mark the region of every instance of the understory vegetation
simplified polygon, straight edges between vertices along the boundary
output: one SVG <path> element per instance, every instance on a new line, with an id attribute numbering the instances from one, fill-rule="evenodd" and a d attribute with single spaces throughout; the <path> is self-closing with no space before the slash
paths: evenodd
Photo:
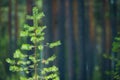
<path id="1" fill-rule="evenodd" d="M 55 80 L 59 80 L 59 71 L 58 67 L 53 64 L 53 60 L 54 61 L 56 57 L 54 53 L 52 56 L 47 56 L 47 58 L 45 58 L 45 52 L 46 48 L 53 48 L 60 45 L 61 44 L 60 41 L 58 41 L 50 43 L 49 42 L 45 43 L 45 39 L 44 35 L 45 35 L 44 31 L 46 28 L 46 26 L 44 26 L 41 24 L 37 22 L 42 19 L 44 15 L 44 14 L 42 11 L 40 14 L 38 10 L 35 6 L 32 11 L 33 11 L 33 15 L 32 16 L 30 15 L 27 16 L 27 19 L 29 19 L 33 21 L 33 26 L 28 25 L 30 24 L 25 24 L 23 30 L 20 31 L 20 36 L 23 43 L 21 44 L 20 48 L 17 49 L 13 55 L 13 57 L 11 58 L 7 58 L 6 60 L 10 65 L 9 69 L 13 72 L 17 72 L 20 76 L 19 76 L 20 80 Z M 32 43 L 27 43 L 27 40 L 30 40 L 31 42 Z M 19 79 L 17 79 L 15 80 L 19 80 Z M 47 54 L 49 54 L 48 52 Z"/>

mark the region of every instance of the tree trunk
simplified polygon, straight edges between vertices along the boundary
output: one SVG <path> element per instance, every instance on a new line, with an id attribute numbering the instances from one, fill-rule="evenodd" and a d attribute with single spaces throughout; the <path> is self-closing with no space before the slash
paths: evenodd
<path id="1" fill-rule="evenodd" d="M 27 15 L 32 15 L 32 10 L 34 6 L 35 5 L 33 0 L 26 0 L 26 3 Z M 26 24 L 30 24 L 28 25 L 33 26 L 33 21 L 32 20 L 28 20 L 27 18 L 26 23 Z M 30 41 L 30 37 L 27 37 L 27 43 L 30 44 L 34 44 Z M 32 51 L 28 51 L 28 54 L 34 54 L 34 50 L 30 50 Z M 32 76 L 32 72 L 28 74 L 28 76 Z"/>
<path id="2" fill-rule="evenodd" d="M 88 36 L 87 41 L 89 43 L 86 44 L 87 50 L 86 51 L 88 52 L 86 52 L 88 69 L 87 74 L 87 80 L 93 80 L 93 75 L 95 63 L 99 63 L 98 60 L 96 62 L 95 59 L 97 57 L 95 53 L 95 25 L 94 21 L 95 23 L 94 16 L 94 0 L 85 0 L 88 2 L 85 2 L 89 4 L 85 6 L 87 7 L 87 9 L 86 14 L 87 12 L 87 17 L 86 15 L 87 19 L 86 17 L 88 24 L 87 26 L 89 27 L 85 29 L 87 29 L 87 32 L 86 32 Z M 97 66 L 99 65 L 97 64 L 96 64 Z"/>
<path id="3" fill-rule="evenodd" d="M 110 11 L 110 23 L 112 31 L 112 42 L 114 42 L 114 39 L 117 35 L 117 26 L 116 21 L 117 23 L 117 17 L 116 19 L 117 15 L 117 0 L 111 0 L 109 1 Z M 112 67 L 115 72 L 116 65 L 115 67 L 116 63 L 115 61 L 112 61 Z M 112 56 L 115 58 L 117 58 L 118 54 L 113 52 L 112 51 Z M 115 80 L 115 79 L 114 78 L 114 80 Z"/>
<path id="4" fill-rule="evenodd" d="M 85 11 L 84 0 L 78 0 L 78 12 L 79 10 L 78 15 L 79 19 L 78 20 L 79 26 L 78 31 L 79 29 L 79 40 L 80 42 L 79 46 L 80 44 L 79 50 L 80 48 L 80 54 L 79 52 L 80 56 L 80 60 L 79 58 L 80 63 L 79 66 L 81 67 L 80 70 L 80 80 L 87 80 L 87 69 L 85 68 L 87 68 L 86 64 L 87 66 L 86 62 L 87 64 L 86 59 L 86 55 L 85 48 L 86 50 L 85 43 L 86 42 L 85 35 L 86 37 L 85 28 L 85 23 L 86 25 L 85 20 Z"/>
<path id="5" fill-rule="evenodd" d="M 58 24 L 57 29 L 58 33 L 57 31 L 58 36 L 58 40 L 60 40 L 62 44 L 62 45 L 58 47 L 58 56 L 57 54 L 58 58 L 57 56 L 59 70 L 60 72 L 60 80 L 65 80 L 65 74 L 67 74 L 65 67 L 66 67 L 65 64 L 66 64 L 65 59 L 66 61 L 65 56 L 65 39 L 64 41 L 65 37 L 65 0 L 58 0 L 58 11 L 57 24 Z"/>
<path id="6" fill-rule="evenodd" d="M 75 47 L 74 43 L 75 45 L 74 41 L 75 43 L 73 32 L 73 20 L 72 16 L 73 18 L 72 9 L 72 4 L 73 0 L 66 0 L 65 3 L 65 10 L 66 8 L 65 13 L 66 20 L 65 23 L 66 21 L 65 26 L 65 31 L 66 29 L 65 38 L 66 48 L 65 48 L 66 50 L 66 54 L 67 58 L 66 56 L 67 62 L 67 67 L 66 65 L 67 69 L 67 73 L 68 73 L 66 77 L 67 77 L 67 80 L 74 80 L 75 78 L 75 64 L 76 64 L 74 60 L 76 59 L 74 59 L 76 54 L 75 51 Z"/>
<path id="7" fill-rule="evenodd" d="M 81 53 L 80 48 L 80 44 L 79 46 L 80 42 L 79 37 L 80 37 L 79 32 L 79 26 L 78 19 L 79 21 L 78 10 L 79 12 L 78 7 L 78 0 L 73 0 L 73 29 L 74 33 L 73 34 L 75 43 L 74 41 L 75 52 L 74 59 L 75 65 L 75 69 L 74 67 L 75 71 L 75 78 L 76 80 L 80 80 L 80 72 L 81 74 L 80 69 L 81 66 L 79 65 L 81 60 L 80 57 L 80 51 Z"/>
<path id="8" fill-rule="evenodd" d="M 12 43 L 12 2 L 13 1 L 9 0 L 9 6 L 8 19 L 8 30 L 9 42 L 9 55 L 12 56 L 12 51 L 13 53 L 12 49 L 12 45 L 11 47 Z"/>
<path id="9" fill-rule="evenodd" d="M 15 22 L 15 34 L 14 32 L 15 38 L 15 42 L 14 40 L 15 46 L 14 46 L 16 50 L 17 46 L 17 42 L 19 31 L 18 33 L 19 29 L 19 28 L 18 24 L 19 26 L 18 19 L 18 0 L 15 0 L 15 20 L 14 18 Z"/>

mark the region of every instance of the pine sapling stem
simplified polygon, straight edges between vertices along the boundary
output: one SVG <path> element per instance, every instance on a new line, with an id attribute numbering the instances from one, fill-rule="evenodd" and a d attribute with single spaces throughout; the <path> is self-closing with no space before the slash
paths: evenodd
<path id="1" fill-rule="evenodd" d="M 37 50 L 36 52 L 37 48 L 36 50 L 37 47 L 35 47 L 34 56 L 35 54 L 35 60 L 36 60 L 34 64 L 35 76 L 35 80 L 39 80 L 37 78 L 37 61 L 36 63 L 37 59 Z M 34 45 L 37 46 L 36 39 Z M 35 38 L 36 36 L 36 29 L 35 31 Z"/>
<path id="2" fill-rule="evenodd" d="M 37 75 L 37 42 L 35 38 L 35 42 L 34 45 L 36 46 L 35 49 L 34 53 L 35 57 L 34 69 L 35 71 L 35 80 L 38 80 Z M 38 25 L 36 17 L 37 18 L 36 14 L 37 16 L 37 14 L 36 10 L 33 14 L 34 20 L 33 18 L 33 23 L 35 28 L 34 33 L 35 33 L 35 37 L 37 37 L 36 32 Z"/>

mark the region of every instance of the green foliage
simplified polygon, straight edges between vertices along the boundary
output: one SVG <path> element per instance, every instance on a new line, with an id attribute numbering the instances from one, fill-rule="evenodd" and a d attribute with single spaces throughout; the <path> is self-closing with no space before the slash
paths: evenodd
<path id="1" fill-rule="evenodd" d="M 115 42 L 113 42 L 113 46 L 112 51 L 115 52 L 120 52 L 120 37 L 116 37 L 115 40 Z"/>
<path id="2" fill-rule="evenodd" d="M 56 57 L 55 55 L 51 56 L 46 59 L 42 58 L 44 57 L 42 56 L 44 51 L 42 51 L 46 48 L 44 47 L 47 46 L 50 48 L 53 48 L 60 45 L 61 44 L 60 41 L 58 41 L 51 43 L 46 43 L 44 46 L 44 39 L 45 39 L 44 35 L 45 35 L 44 31 L 46 28 L 46 26 L 39 26 L 38 24 L 38 20 L 42 18 L 45 15 L 41 12 L 42 13 L 38 13 L 38 10 L 35 6 L 33 9 L 33 15 L 31 16 L 27 16 L 28 19 L 32 19 L 33 21 L 33 26 L 30 26 L 27 24 L 24 25 L 24 29 L 20 32 L 20 36 L 21 38 L 25 38 L 30 37 L 30 42 L 31 40 L 32 44 L 24 43 L 22 44 L 20 49 L 17 49 L 13 55 L 13 59 L 7 58 L 6 60 L 10 65 L 10 71 L 17 72 L 24 72 L 26 74 L 30 74 L 28 73 L 32 72 L 32 76 L 30 77 L 20 76 L 20 80 L 59 80 L 58 69 L 55 65 L 47 67 L 45 67 L 45 65 L 47 66 L 52 62 L 54 61 Z M 27 52 L 31 50 L 35 50 L 34 51 L 32 55 L 28 55 L 28 53 Z M 44 65 L 44 67 L 40 67 L 42 66 Z"/>
<path id="3" fill-rule="evenodd" d="M 106 71 L 106 74 L 111 75 L 113 79 L 118 80 L 120 80 L 120 71 L 119 73 L 120 69 L 120 57 L 119 59 L 120 54 L 119 56 L 120 50 L 120 36 L 116 37 L 115 38 L 115 39 L 112 45 L 112 52 L 114 52 L 114 54 L 118 56 L 115 57 L 111 55 L 104 55 L 105 58 L 110 60 L 114 62 L 115 64 L 115 69 L 114 69 L 110 71 Z"/>
<path id="4" fill-rule="evenodd" d="M 120 50 L 120 36 L 116 37 L 115 36 L 115 41 L 113 42 L 113 46 L 112 51 L 116 53 L 115 54 L 119 57 L 117 57 L 113 60 L 117 63 L 115 65 L 115 69 L 116 70 L 112 71 L 113 78 L 117 80 L 120 80 L 120 71 L 119 73 L 120 69 L 120 60 L 119 56 Z"/>

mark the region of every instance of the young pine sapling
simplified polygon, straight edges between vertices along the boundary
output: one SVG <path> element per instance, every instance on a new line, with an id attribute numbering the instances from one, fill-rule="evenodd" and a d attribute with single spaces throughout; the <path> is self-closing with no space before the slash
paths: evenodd
<path id="1" fill-rule="evenodd" d="M 39 13 L 38 14 L 38 10 L 35 6 L 33 9 L 33 15 L 31 16 L 27 16 L 28 19 L 33 20 L 33 26 L 30 26 L 27 24 L 24 25 L 24 31 L 23 29 L 20 33 L 20 37 L 26 39 L 29 37 L 31 42 L 32 42 L 32 44 L 28 44 L 27 42 L 22 44 L 20 49 L 17 49 L 13 55 L 13 58 L 12 59 L 8 58 L 6 60 L 10 65 L 10 71 L 17 72 L 21 73 L 21 72 L 27 75 L 27 74 L 31 74 L 32 75 L 27 77 L 23 76 L 20 76 L 20 80 L 59 80 L 58 69 L 59 68 L 54 65 L 48 67 L 49 63 L 54 61 L 56 57 L 55 55 L 51 56 L 46 59 L 43 58 L 44 52 L 43 50 L 47 47 L 52 48 L 53 48 L 60 45 L 61 44 L 60 41 L 58 41 L 51 43 L 46 43 L 44 44 L 45 37 L 43 36 L 45 35 L 44 31 L 46 28 L 46 26 L 39 26 L 38 20 L 42 19 L 44 15 L 43 12 Z M 29 54 L 28 51 L 29 53 L 32 49 L 33 53 L 34 54 Z M 47 66 L 42 66 L 45 65 Z M 19 80 L 18 78 L 17 80 Z"/>

